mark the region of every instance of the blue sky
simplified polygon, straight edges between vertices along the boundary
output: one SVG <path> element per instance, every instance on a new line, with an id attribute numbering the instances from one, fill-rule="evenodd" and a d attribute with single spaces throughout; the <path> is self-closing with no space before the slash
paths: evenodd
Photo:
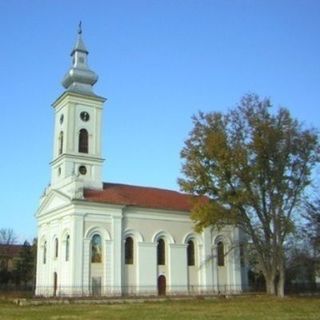
<path id="1" fill-rule="evenodd" d="M 129 0 L 106 1 L 40 0 L 0 0 L 0 24 L 1 40 L 0 65 L 1 151 L 0 163 L 2 182 L 0 186 L 0 228 L 13 228 L 21 240 L 30 239 L 36 235 L 36 222 L 34 216 L 41 194 L 50 181 L 50 162 L 52 158 L 53 120 L 52 102 L 63 92 L 61 81 L 71 62 L 69 55 L 74 44 L 79 20 L 83 22 L 83 38 L 89 51 L 89 65 L 100 76 L 94 92 L 108 98 L 104 111 L 103 130 L 104 180 L 108 181 L 166 188 L 179 190 L 176 181 L 180 174 L 181 163 L 179 153 L 192 127 L 191 116 L 198 111 L 224 111 L 234 106 L 244 94 L 251 92 L 271 98 L 275 106 L 287 106 L 292 114 L 308 126 L 320 127 L 319 95 L 320 91 L 320 1 L 316 0 Z"/>

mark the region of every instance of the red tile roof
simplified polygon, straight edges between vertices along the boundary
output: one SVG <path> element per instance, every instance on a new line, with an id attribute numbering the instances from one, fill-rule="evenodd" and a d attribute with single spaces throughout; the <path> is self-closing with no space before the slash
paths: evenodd
<path id="1" fill-rule="evenodd" d="M 109 183 L 104 183 L 103 190 L 84 190 L 84 197 L 87 201 L 105 203 L 119 205 L 133 206 L 145 208 L 170 210 L 190 212 L 192 208 L 192 196 L 175 191 L 156 188 L 145 187 L 121 184 Z"/>

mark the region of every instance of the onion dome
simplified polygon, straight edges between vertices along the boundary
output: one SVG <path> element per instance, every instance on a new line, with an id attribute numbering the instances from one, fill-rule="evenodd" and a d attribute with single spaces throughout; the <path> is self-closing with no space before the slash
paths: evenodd
<path id="1" fill-rule="evenodd" d="M 72 65 L 68 72 L 65 75 L 63 79 L 62 84 L 66 90 L 79 93 L 94 95 L 93 90 L 93 85 L 98 81 L 98 75 L 93 71 L 89 69 L 88 62 L 88 52 L 82 38 L 82 32 L 81 23 L 80 21 L 77 40 L 75 45 L 71 53 L 72 61 Z"/>

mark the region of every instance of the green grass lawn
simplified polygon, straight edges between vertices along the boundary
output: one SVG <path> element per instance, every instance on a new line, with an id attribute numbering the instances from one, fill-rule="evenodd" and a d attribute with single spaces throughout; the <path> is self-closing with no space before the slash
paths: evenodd
<path id="1" fill-rule="evenodd" d="M 241 320 L 260 320 L 258 319 L 273 320 L 320 319 L 320 298 L 289 298 L 279 299 L 267 297 L 237 297 L 239 298 L 225 299 L 201 300 L 197 299 L 185 301 L 146 302 L 146 303 L 105 305 L 83 304 L 55 305 L 27 306 L 18 306 L 7 301 L 0 301 L 0 320 L 16 320 L 20 319 L 29 320 L 33 320 L 86 319 L 90 320 L 101 319 L 116 320 L 137 319 L 142 320 L 146 319 L 155 320 L 165 319 L 176 320 L 188 320 L 205 319 L 230 320 L 234 319 Z"/>

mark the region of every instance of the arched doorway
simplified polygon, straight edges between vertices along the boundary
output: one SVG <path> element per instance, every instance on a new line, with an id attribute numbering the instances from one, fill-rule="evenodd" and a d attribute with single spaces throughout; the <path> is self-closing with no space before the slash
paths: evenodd
<path id="1" fill-rule="evenodd" d="M 58 281 L 57 277 L 57 273 L 55 271 L 54 274 L 54 279 L 53 294 L 54 298 L 57 294 L 57 279 Z"/>
<path id="2" fill-rule="evenodd" d="M 166 279 L 164 275 L 160 275 L 158 278 L 158 293 L 161 297 L 162 296 L 166 295 Z"/>

